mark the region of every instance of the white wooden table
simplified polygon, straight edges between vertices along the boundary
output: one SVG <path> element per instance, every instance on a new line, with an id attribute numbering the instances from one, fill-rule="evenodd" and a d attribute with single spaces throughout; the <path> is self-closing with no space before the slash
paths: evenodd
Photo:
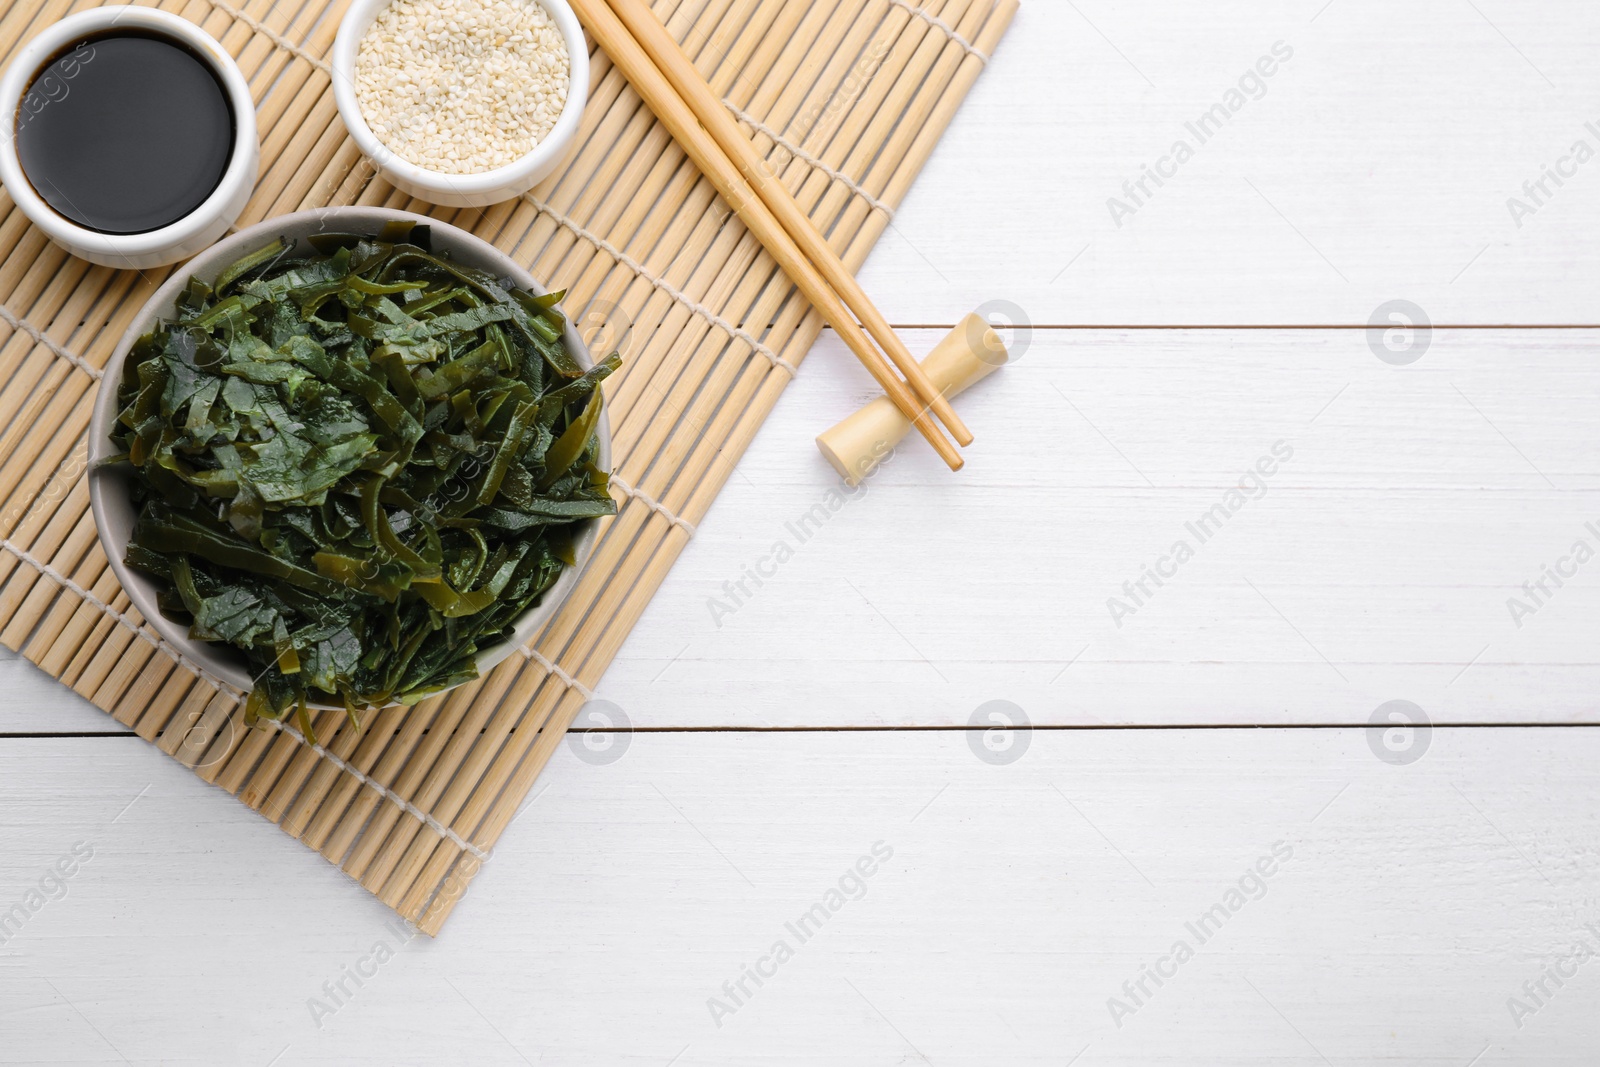
<path id="1" fill-rule="evenodd" d="M 1599 1057 L 1600 827 L 1600 427 L 1600 73 L 1600 11 L 1577 0 L 1030 1 L 864 273 L 864 282 L 919 351 L 974 306 L 1005 299 L 1029 321 L 1022 358 L 959 402 L 978 439 L 959 477 L 911 444 L 801 545 L 787 529 L 835 484 L 809 438 L 870 395 L 870 382 L 831 338 L 820 343 L 602 685 L 632 729 L 577 739 L 560 752 L 440 940 L 406 939 L 384 908 L 322 860 L 14 657 L 0 658 L 0 908 L 44 900 L 0 945 L 0 1063 L 1081 1064 L 1586 1064 Z M 1432 331 L 1367 326 L 1396 299 L 1423 310 Z M 759 586 L 736 584 L 783 538 L 795 553 Z M 984 732 L 997 706 L 1034 730 Z M 1386 717 L 1404 706 L 1434 725 L 1412 731 Z M 1201 140 L 1185 125 L 1228 103 Z"/>

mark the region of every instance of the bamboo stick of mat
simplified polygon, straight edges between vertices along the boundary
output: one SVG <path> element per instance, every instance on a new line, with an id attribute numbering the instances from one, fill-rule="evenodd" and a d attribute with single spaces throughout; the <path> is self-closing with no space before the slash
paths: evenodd
<path id="1" fill-rule="evenodd" d="M 945 425 L 961 446 L 970 444 L 974 438 L 942 393 L 930 381 L 919 364 L 807 214 L 801 208 L 742 131 L 725 106 L 659 19 L 639 0 L 605 0 L 678 95 L 813 264 L 901 372 L 917 396 Z"/>
<path id="2" fill-rule="evenodd" d="M 580 19 L 639 94 L 744 223 L 846 343 L 903 414 L 914 424 L 953 471 L 963 467 L 963 460 L 930 417 L 925 405 L 882 355 L 819 270 L 807 257 L 733 162 L 726 155 L 638 43 L 603 0 L 574 0 L 573 6 Z"/>

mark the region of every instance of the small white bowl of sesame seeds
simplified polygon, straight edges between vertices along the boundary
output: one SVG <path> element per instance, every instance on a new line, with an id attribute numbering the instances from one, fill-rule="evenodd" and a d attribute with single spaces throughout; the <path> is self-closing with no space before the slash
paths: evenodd
<path id="1" fill-rule="evenodd" d="M 331 58 L 334 97 L 340 115 L 355 142 L 385 180 L 414 197 L 448 207 L 476 207 L 497 203 L 525 193 L 561 165 L 575 138 L 586 102 L 589 74 L 587 47 L 580 24 L 565 0 L 354 0 L 340 23 Z"/>

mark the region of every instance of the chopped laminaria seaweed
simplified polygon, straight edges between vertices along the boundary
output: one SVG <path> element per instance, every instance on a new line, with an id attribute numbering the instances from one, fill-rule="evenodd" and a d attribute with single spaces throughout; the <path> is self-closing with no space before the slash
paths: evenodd
<path id="1" fill-rule="evenodd" d="M 299 259 L 281 239 L 223 269 L 213 288 L 193 279 L 177 302 L 176 318 L 138 340 L 124 365 L 115 440 L 139 474 L 133 493 L 139 514 L 127 552 L 128 564 L 164 579 L 160 610 L 190 625 L 191 637 L 238 646 L 257 679 L 246 709 L 251 717 L 281 718 L 294 706 L 308 731 L 307 699 L 359 708 L 415 701 L 475 676 L 475 654 L 509 635 L 513 624 L 574 561 L 572 541 L 582 521 L 616 512 L 596 456 L 602 380 L 620 364 L 616 353 L 586 372 L 564 345 L 559 293 L 539 297 L 428 251 L 427 228 L 401 223 L 375 238 L 322 234 Z"/>

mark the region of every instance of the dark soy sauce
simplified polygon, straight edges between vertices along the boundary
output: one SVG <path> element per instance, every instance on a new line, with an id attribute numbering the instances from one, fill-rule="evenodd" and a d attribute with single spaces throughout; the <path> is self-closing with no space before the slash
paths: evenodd
<path id="1" fill-rule="evenodd" d="M 168 37 L 134 32 L 115 32 L 85 40 L 42 69 L 32 82 L 16 115 L 16 146 L 22 168 L 37 193 L 59 214 L 79 225 L 107 234 L 137 234 L 169 226 L 199 207 L 220 183 L 232 153 L 234 121 L 225 90 L 206 61 Z"/>

